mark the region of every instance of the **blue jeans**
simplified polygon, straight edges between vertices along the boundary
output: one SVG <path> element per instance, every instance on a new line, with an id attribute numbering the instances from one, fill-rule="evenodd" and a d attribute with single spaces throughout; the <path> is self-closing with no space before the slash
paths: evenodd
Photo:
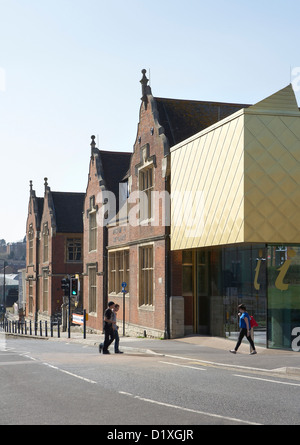
<path id="1" fill-rule="evenodd" d="M 119 338 L 118 329 L 115 329 L 114 332 L 114 340 L 115 338 L 114 348 L 115 352 L 119 351 Z"/>
<path id="2" fill-rule="evenodd" d="M 114 340 L 114 332 L 115 332 L 112 327 L 113 326 L 106 326 L 108 327 L 104 327 L 104 331 L 105 337 L 104 342 L 103 351 L 105 354 L 108 350 L 108 348 L 110 345 Z"/>

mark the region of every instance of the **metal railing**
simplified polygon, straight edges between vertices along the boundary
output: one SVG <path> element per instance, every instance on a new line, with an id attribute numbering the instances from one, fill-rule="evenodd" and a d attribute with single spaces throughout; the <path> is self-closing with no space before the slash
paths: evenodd
<path id="1" fill-rule="evenodd" d="M 4 318 L 0 323 L 0 328 L 2 328 L 4 332 L 13 334 L 26 335 L 33 336 L 48 337 L 49 329 L 50 327 L 50 336 L 53 337 L 54 335 L 54 330 L 58 331 L 57 332 L 57 337 L 60 338 L 60 323 L 57 321 L 51 321 L 49 324 L 46 319 L 45 321 L 40 320 L 39 322 L 35 321 L 25 321 L 27 320 L 21 321 L 11 320 Z M 57 329 L 53 329 L 56 327 Z"/>

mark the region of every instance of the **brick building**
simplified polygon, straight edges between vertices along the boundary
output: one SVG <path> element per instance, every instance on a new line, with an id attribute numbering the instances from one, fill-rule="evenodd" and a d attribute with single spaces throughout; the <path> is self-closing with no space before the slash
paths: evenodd
<path id="1" fill-rule="evenodd" d="M 26 232 L 27 243 L 26 252 L 26 316 L 32 319 L 42 318 L 48 320 L 53 316 L 60 313 L 62 301 L 61 279 L 68 274 L 82 273 L 82 245 L 83 231 L 82 216 L 84 197 L 84 193 L 53 192 L 48 185 L 47 178 L 45 178 L 44 198 L 37 197 L 30 180 L 30 194 Z"/>
<path id="2" fill-rule="evenodd" d="M 95 144 L 95 137 L 92 135 L 91 152 L 87 187 L 84 201 L 83 224 L 84 228 L 83 237 L 84 242 L 83 287 L 83 306 L 89 315 L 88 322 L 88 327 L 98 330 L 102 330 L 103 313 L 107 303 L 107 224 L 109 220 L 109 215 L 103 212 L 107 204 L 109 193 L 112 193 L 116 200 L 117 206 L 119 201 L 119 186 L 127 172 L 132 153 L 108 152 L 98 149 Z M 114 214 L 119 210 L 116 206 Z"/>
<path id="3" fill-rule="evenodd" d="M 120 304 L 121 308 L 118 315 L 120 326 L 125 317 L 126 333 L 145 334 L 158 337 L 179 335 L 176 327 L 177 295 L 182 297 L 182 266 L 180 253 L 174 252 L 171 257 L 170 246 L 170 148 L 221 119 L 241 109 L 245 105 L 169 99 L 153 97 L 145 71 L 143 69 L 142 94 L 137 134 L 132 153 L 104 152 L 95 147 L 94 137 L 92 137 L 92 148 L 88 184 L 85 201 L 84 218 L 84 304 L 90 314 L 88 326 L 102 330 L 103 310 L 110 299 Z M 122 285 L 127 282 L 125 298 L 122 292 Z M 189 313 L 187 300 L 185 311 L 187 318 Z M 177 272 L 171 280 L 171 270 Z M 125 314 L 122 312 L 125 301 Z M 179 310 L 184 310 L 180 305 Z"/>

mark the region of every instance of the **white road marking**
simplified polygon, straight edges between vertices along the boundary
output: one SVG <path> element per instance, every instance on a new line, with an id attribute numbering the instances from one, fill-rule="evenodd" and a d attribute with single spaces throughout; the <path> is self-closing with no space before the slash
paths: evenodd
<path id="1" fill-rule="evenodd" d="M 207 416 L 210 417 L 226 420 L 234 422 L 247 424 L 250 425 L 261 425 L 263 424 L 248 421 L 231 417 L 224 416 L 216 414 L 192 409 L 179 406 L 166 403 L 157 401 L 151 399 L 145 398 L 138 396 L 136 396 L 130 393 L 127 393 L 119 391 L 119 394 L 121 394 L 129 396 L 142 401 L 163 406 L 170 408 L 181 410 L 187 412 L 189 412 Z"/>
<path id="2" fill-rule="evenodd" d="M 0 367 L 10 365 L 8 366 L 12 365 L 16 365 L 31 364 L 34 362 L 32 361 L 30 361 L 26 360 L 27 361 L 14 361 L 0 362 Z"/>
<path id="3" fill-rule="evenodd" d="M 45 362 L 43 362 L 43 364 L 49 367 L 57 370 L 61 372 L 76 378 L 80 379 L 89 383 L 96 384 L 97 384 L 97 382 L 90 379 L 88 379 L 70 372 L 57 367 Z"/>
<path id="4" fill-rule="evenodd" d="M 269 372 L 271 371 L 269 369 L 259 368 L 252 367 L 248 366 L 237 365 L 235 364 L 221 363 L 203 360 L 192 358 L 178 356 L 166 354 L 164 356 L 169 358 L 173 358 L 181 360 L 185 360 L 197 362 L 201 365 L 201 363 L 216 366 L 231 368 L 236 368 L 254 371 Z"/>
<path id="5" fill-rule="evenodd" d="M 182 365 L 170 362 L 161 361 L 158 363 L 162 363 L 166 364 L 180 367 L 193 369 L 203 371 L 207 371 L 205 370 L 207 369 L 198 367 L 186 365 Z"/>
<path id="6" fill-rule="evenodd" d="M 275 380 L 261 378 L 249 376 L 242 375 L 238 375 L 234 374 L 234 376 L 239 377 L 256 380 L 260 380 L 261 381 L 274 383 L 286 385 L 295 386 L 300 386 L 300 384 L 288 382 L 284 382 Z"/>

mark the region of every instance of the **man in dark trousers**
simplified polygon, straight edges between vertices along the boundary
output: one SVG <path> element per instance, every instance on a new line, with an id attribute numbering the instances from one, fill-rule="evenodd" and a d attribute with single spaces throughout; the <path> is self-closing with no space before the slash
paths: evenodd
<path id="1" fill-rule="evenodd" d="M 104 313 L 104 332 L 105 336 L 104 341 L 104 345 L 102 342 L 99 346 L 99 353 L 103 352 L 103 354 L 110 354 L 108 348 L 113 341 L 114 339 L 114 331 L 113 327 L 114 321 L 113 313 L 112 309 L 113 309 L 115 305 L 114 302 L 110 301 L 107 308 Z"/>

